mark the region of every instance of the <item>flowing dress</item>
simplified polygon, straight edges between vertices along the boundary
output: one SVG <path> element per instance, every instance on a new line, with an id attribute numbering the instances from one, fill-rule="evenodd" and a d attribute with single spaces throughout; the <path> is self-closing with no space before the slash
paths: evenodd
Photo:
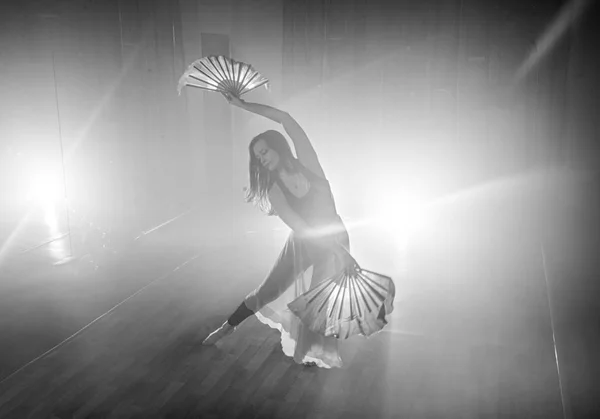
<path id="1" fill-rule="evenodd" d="M 249 294 L 244 301 L 247 307 L 252 310 L 260 321 L 281 332 L 282 351 L 297 363 L 314 362 L 317 366 L 325 368 L 342 367 L 342 362 L 338 349 L 338 340 L 334 337 L 326 337 L 309 330 L 289 309 L 287 305 L 341 269 L 340 263 L 333 252 L 309 239 L 301 238 L 291 232 L 273 268 L 261 285 Z M 349 239 L 347 231 L 337 212 L 329 182 L 302 166 L 301 172 L 309 182 L 309 190 L 304 196 L 298 197 L 291 193 L 279 177 L 275 179 L 293 210 L 310 226 L 323 232 L 324 237 L 332 238 L 349 250 Z"/>

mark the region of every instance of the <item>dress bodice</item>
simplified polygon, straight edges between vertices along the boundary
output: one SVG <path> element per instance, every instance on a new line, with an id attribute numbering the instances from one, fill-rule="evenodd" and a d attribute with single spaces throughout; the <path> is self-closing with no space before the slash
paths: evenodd
<path id="1" fill-rule="evenodd" d="M 339 218 L 336 208 L 335 203 L 328 180 L 315 174 L 302 165 L 300 170 L 309 183 L 309 191 L 301 197 L 298 197 L 292 193 L 278 175 L 276 178 L 276 182 L 284 194 L 288 203 L 296 213 L 302 217 L 310 225 L 315 226 L 328 224 Z"/>

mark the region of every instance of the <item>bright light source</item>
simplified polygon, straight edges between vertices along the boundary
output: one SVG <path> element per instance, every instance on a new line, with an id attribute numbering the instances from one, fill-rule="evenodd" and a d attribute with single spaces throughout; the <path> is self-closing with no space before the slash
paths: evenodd
<path id="1" fill-rule="evenodd" d="M 414 200 L 398 198 L 399 199 L 391 200 L 382 204 L 382 207 L 377 216 L 378 222 L 393 229 L 395 233 L 409 234 L 426 226 L 428 221 L 426 206 L 422 202 Z"/>
<path id="2" fill-rule="evenodd" d="M 416 233 L 423 233 L 430 229 L 433 225 L 432 212 L 425 198 L 426 194 L 424 190 L 416 187 L 383 188 L 382 191 L 371 200 L 378 205 L 372 212 L 379 227 L 387 231 L 388 233 L 401 239 L 406 238 Z"/>
<path id="3" fill-rule="evenodd" d="M 49 170 L 40 170 L 33 175 L 30 182 L 28 194 L 29 200 L 44 206 L 53 205 L 64 195 L 64 191 L 62 182 L 62 178 L 58 172 Z"/>

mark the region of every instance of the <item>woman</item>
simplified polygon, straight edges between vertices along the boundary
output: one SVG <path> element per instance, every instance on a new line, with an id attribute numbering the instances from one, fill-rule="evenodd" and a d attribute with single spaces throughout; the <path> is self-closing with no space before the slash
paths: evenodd
<path id="1" fill-rule="evenodd" d="M 285 137 L 277 131 L 271 130 L 261 133 L 252 140 L 249 146 L 250 161 L 249 166 L 250 187 L 247 192 L 247 201 L 255 203 L 269 215 L 277 215 L 292 231 L 272 270 L 260 286 L 248 295 L 227 321 L 204 340 L 203 345 L 212 345 L 222 338 L 232 333 L 241 322 L 252 315 L 282 333 L 282 346 L 284 353 L 299 363 L 327 368 L 340 367 L 342 363 L 338 352 L 337 339 L 316 334 L 303 325 L 297 317 L 288 310 L 287 305 L 323 280 L 343 268 L 353 268 L 356 261 L 348 254 L 349 238 L 342 221 L 337 213 L 330 187 L 312 144 L 299 124 L 286 112 L 264 105 L 246 102 L 230 95 L 224 95 L 229 103 L 242 109 L 262 116 L 281 124 L 293 142 L 297 158 L 293 155 Z"/>

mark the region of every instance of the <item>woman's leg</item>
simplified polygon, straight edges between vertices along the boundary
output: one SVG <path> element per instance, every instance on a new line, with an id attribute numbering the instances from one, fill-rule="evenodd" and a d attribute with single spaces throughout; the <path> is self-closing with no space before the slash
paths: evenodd
<path id="1" fill-rule="evenodd" d="M 247 306 L 244 301 L 243 301 L 236 310 L 229 318 L 227 321 L 228 324 L 235 327 L 239 325 L 243 321 L 249 317 L 254 314 L 254 311 L 250 310 Z"/>
<path id="2" fill-rule="evenodd" d="M 245 305 L 254 312 L 258 311 L 268 304 L 274 301 L 287 291 L 293 283 L 297 280 L 299 275 L 311 266 L 312 262 L 306 252 L 306 246 L 301 240 L 294 238 L 293 233 L 286 243 L 272 269 L 260 286 L 247 295 L 244 300 Z"/>
<path id="3" fill-rule="evenodd" d="M 295 267 L 295 253 L 304 251 L 292 234 L 285 245 L 272 269 L 261 285 L 249 294 L 225 323 L 206 338 L 203 344 L 208 345 L 214 344 L 223 337 L 233 332 L 233 329 L 267 304 L 278 298 L 282 293 L 286 291 L 296 278 L 296 272 L 298 269 L 303 270 L 309 267 L 307 256 L 303 255 L 300 259 L 306 261 L 299 267 Z"/>

